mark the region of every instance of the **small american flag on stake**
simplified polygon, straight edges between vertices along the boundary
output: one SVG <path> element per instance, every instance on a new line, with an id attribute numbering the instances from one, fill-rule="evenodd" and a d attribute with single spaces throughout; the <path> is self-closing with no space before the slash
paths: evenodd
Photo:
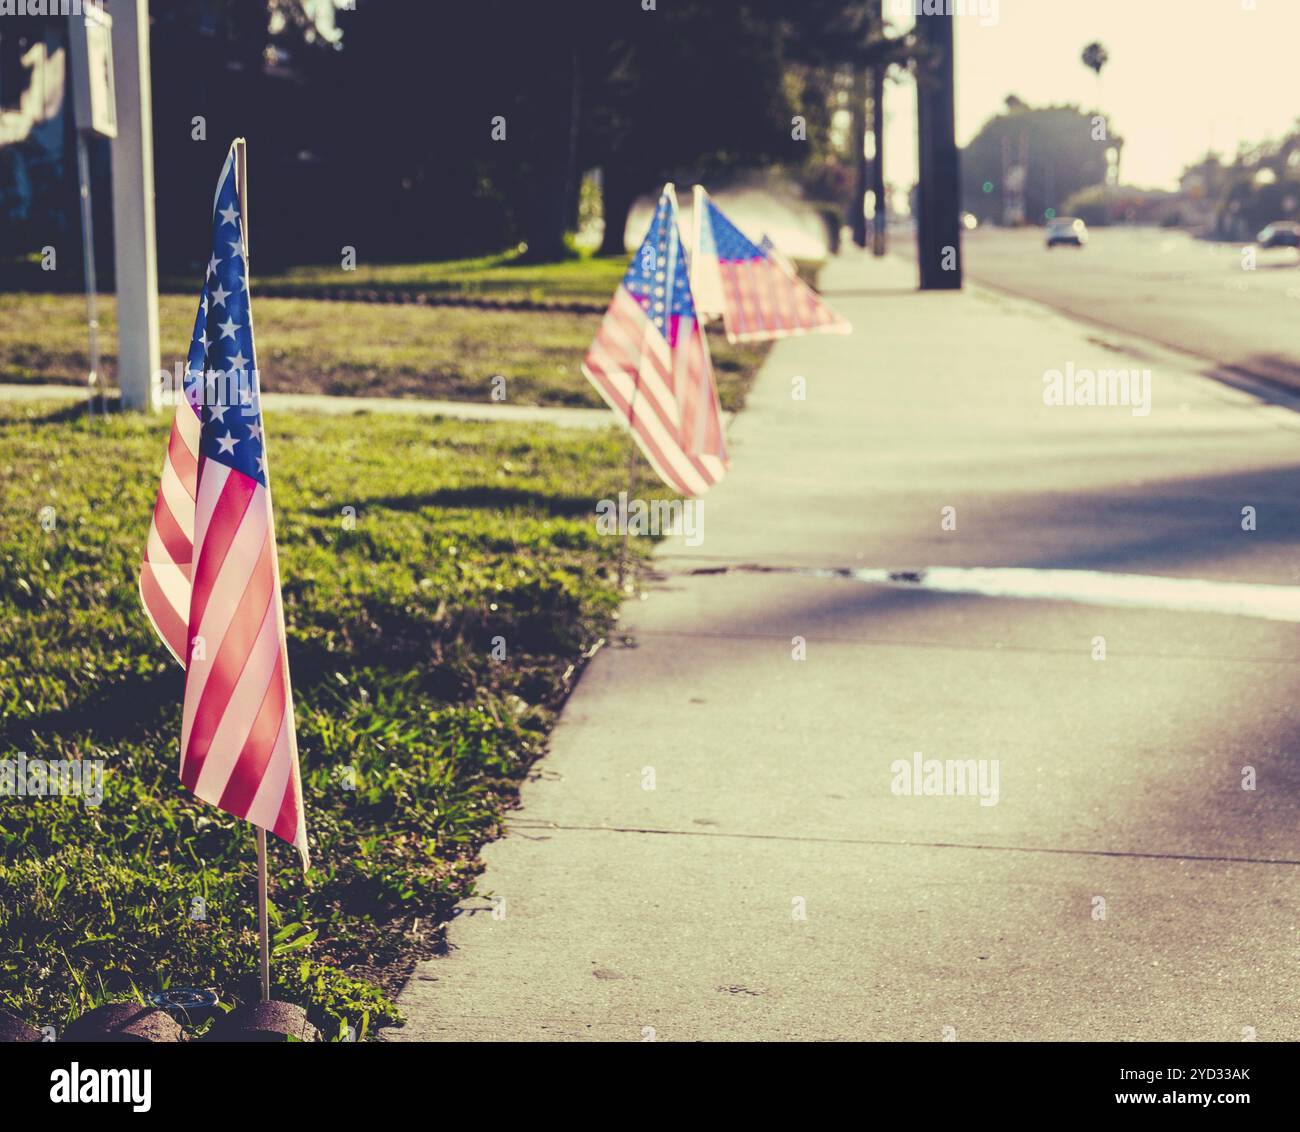
<path id="1" fill-rule="evenodd" d="M 761 239 L 759 245 L 760 250 L 770 258 L 778 266 L 789 275 L 797 275 L 797 270 L 794 264 L 785 256 L 780 251 L 768 235 L 764 234 Z"/>
<path id="2" fill-rule="evenodd" d="M 692 263 L 692 282 L 703 317 L 721 315 L 729 342 L 763 341 L 816 332 L 851 333 L 851 325 L 832 310 L 794 273 L 793 268 L 765 239 L 766 247 L 753 243 L 722 213 L 703 189 L 697 186 L 694 201 L 696 238 Z"/>
<path id="3" fill-rule="evenodd" d="M 724 476 L 728 463 L 720 409 L 707 344 L 696 313 L 678 229 L 675 194 L 670 183 L 660 195 L 649 230 L 631 262 L 583 364 L 583 371 L 613 410 L 629 427 L 639 447 L 664 482 L 688 498 L 701 495 Z"/>
<path id="4" fill-rule="evenodd" d="M 247 258 L 236 141 L 223 166 L 214 203 L 211 250 L 184 383 L 186 401 L 176 409 L 140 577 L 140 591 L 145 610 L 161 640 L 186 669 L 180 763 L 181 782 L 202 799 L 275 835 L 298 848 L 305 870 L 309 862 L 272 510 L 247 281 Z"/>

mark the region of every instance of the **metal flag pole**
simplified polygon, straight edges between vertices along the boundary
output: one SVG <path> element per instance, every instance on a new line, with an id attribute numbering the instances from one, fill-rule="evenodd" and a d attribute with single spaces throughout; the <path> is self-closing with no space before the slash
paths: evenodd
<path id="1" fill-rule="evenodd" d="M 258 897 L 259 961 L 261 1002 L 270 1002 L 269 932 L 267 840 L 265 829 L 260 826 L 255 826 L 258 872 Z M 240 229 L 243 246 L 245 274 L 249 274 L 249 222 L 246 147 L 246 140 L 238 137 L 233 144 L 235 163 L 236 188 L 240 209 Z"/>
<path id="2" fill-rule="evenodd" d="M 627 472 L 628 478 L 627 498 L 629 509 L 635 494 L 636 466 L 635 408 L 640 389 L 640 374 L 633 385 L 632 395 L 629 400 L 628 419 L 630 447 Z M 627 513 L 620 516 L 623 527 L 622 540 L 618 565 L 617 583 L 619 591 L 623 591 L 626 576 L 629 545 L 630 522 Z M 667 195 L 672 205 L 674 231 L 678 211 L 674 183 L 668 182 L 664 187 L 662 195 Z"/>
<path id="3" fill-rule="evenodd" d="M 617 575 L 617 586 L 620 593 L 624 591 L 628 560 L 630 523 L 628 514 L 635 491 L 636 467 L 635 407 L 640 387 L 640 378 L 639 373 L 634 383 L 628 409 L 629 447 L 627 466 L 627 505 L 620 517 L 623 528 Z"/>
<path id="4" fill-rule="evenodd" d="M 261 1002 L 270 1002 L 269 935 L 268 913 L 267 872 L 267 855 L 266 832 L 261 826 L 255 826 L 258 866 L 258 919 L 260 943 L 260 974 Z"/>
<path id="5" fill-rule="evenodd" d="M 693 192 L 692 238 L 688 277 L 692 295 L 698 295 L 697 283 L 699 278 L 700 248 L 703 218 L 705 190 L 701 184 L 694 184 Z"/>
<path id="6" fill-rule="evenodd" d="M 89 336 L 90 366 L 87 378 L 87 416 L 94 416 L 94 400 L 99 382 L 100 359 L 97 311 L 97 286 L 94 245 L 93 218 L 88 150 L 85 131 L 78 129 L 76 133 L 76 147 L 79 176 L 79 190 L 82 218 L 83 257 Z"/>
<path id="7" fill-rule="evenodd" d="M 236 138 L 233 144 L 235 156 L 236 187 L 240 202 L 241 220 L 241 235 L 243 246 L 246 272 L 249 264 L 249 245 L 250 241 L 249 226 L 247 180 L 246 143 L 245 138 Z"/>
<path id="8" fill-rule="evenodd" d="M 617 583 L 620 593 L 623 591 L 627 569 L 630 524 L 626 510 L 621 517 L 623 527 L 618 569 Z M 629 509 L 635 492 L 636 472 L 636 443 L 634 435 L 629 432 L 629 453 L 627 467 L 627 499 Z M 639 387 L 639 381 L 635 386 L 629 412 L 629 419 L 633 414 L 632 407 L 635 403 L 636 394 Z"/>
<path id="9" fill-rule="evenodd" d="M 700 252 L 706 205 L 709 198 L 707 191 L 701 184 L 694 184 L 693 190 L 692 240 L 688 265 L 688 279 L 692 295 L 696 305 L 696 317 L 701 329 L 713 319 L 721 316 L 720 312 L 704 312 L 700 307 L 702 289 L 703 265 Z"/>

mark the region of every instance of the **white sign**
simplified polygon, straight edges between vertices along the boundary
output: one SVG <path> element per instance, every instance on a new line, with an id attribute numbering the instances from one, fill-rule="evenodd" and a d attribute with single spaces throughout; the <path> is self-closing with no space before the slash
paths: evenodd
<path id="1" fill-rule="evenodd" d="M 113 74 L 112 49 L 112 21 L 110 16 L 100 9 L 86 4 L 81 14 L 69 17 L 76 123 L 77 129 L 110 138 L 116 138 L 116 105 Z"/>

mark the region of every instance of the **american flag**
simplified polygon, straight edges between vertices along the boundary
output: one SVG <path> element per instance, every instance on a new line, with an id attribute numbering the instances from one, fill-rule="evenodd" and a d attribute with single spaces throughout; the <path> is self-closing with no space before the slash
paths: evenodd
<path id="1" fill-rule="evenodd" d="M 233 145 L 219 179 L 213 214 L 211 251 L 184 382 L 185 401 L 177 406 L 140 576 L 141 601 L 157 633 L 185 670 L 180 772 L 183 784 L 202 799 L 271 832 L 297 848 L 307 869 L 308 852 L 273 520 L 254 346 L 244 235 Z"/>
<path id="2" fill-rule="evenodd" d="M 778 266 L 788 274 L 797 276 L 797 270 L 795 266 L 776 246 L 769 236 L 765 233 L 762 237 L 758 246 L 762 252 L 768 256 Z"/>
<path id="3" fill-rule="evenodd" d="M 706 194 L 700 194 L 704 205 L 697 227 L 699 246 L 694 250 L 696 290 L 708 297 L 701 310 L 707 315 L 721 314 L 729 342 L 760 341 L 817 332 L 850 333 L 851 325 L 829 308 L 815 292 L 796 276 L 789 264 L 770 247 L 755 245 L 721 211 Z"/>
<path id="4" fill-rule="evenodd" d="M 661 194 L 648 232 L 631 262 L 582 366 L 584 373 L 631 431 L 641 450 L 664 482 L 687 497 L 700 496 L 723 477 L 728 465 L 720 410 L 707 344 L 697 318 L 678 229 L 675 197 L 671 183 Z"/>

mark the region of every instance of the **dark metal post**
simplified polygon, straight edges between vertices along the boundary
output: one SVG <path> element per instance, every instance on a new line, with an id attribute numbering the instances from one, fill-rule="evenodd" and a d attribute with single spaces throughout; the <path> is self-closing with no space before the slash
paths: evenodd
<path id="1" fill-rule="evenodd" d="M 883 109 L 885 66 L 881 64 L 873 68 L 872 87 L 872 127 L 874 138 L 874 156 L 872 170 L 872 188 L 875 204 L 873 228 L 873 255 L 880 256 L 886 255 L 886 230 L 888 210 L 884 176 L 884 113 Z"/>
<path id="2" fill-rule="evenodd" d="M 853 164 L 853 199 L 850 220 L 854 243 L 861 248 L 865 248 L 867 243 L 866 219 L 864 210 L 868 179 L 867 161 L 865 151 L 867 85 L 865 67 L 855 62 L 853 71 L 851 140 Z"/>

